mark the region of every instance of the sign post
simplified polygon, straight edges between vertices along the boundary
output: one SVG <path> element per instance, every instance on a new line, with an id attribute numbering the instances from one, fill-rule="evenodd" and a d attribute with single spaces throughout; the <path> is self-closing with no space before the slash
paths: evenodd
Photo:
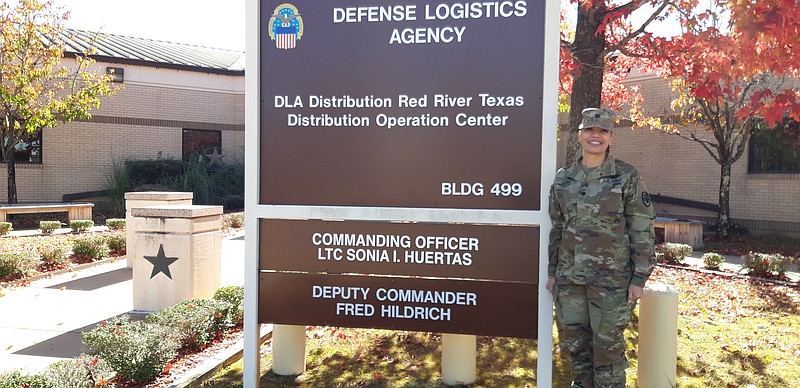
<path id="1" fill-rule="evenodd" d="M 550 295 L 542 292 L 546 276 L 547 192 L 555 171 L 556 93 L 558 46 L 558 2 L 547 0 L 505 0 L 475 3 L 413 0 L 397 5 L 366 1 L 248 1 L 247 158 L 246 231 L 247 239 L 246 312 L 245 387 L 257 383 L 257 341 L 253 339 L 258 323 L 368 327 L 462 334 L 539 338 L 540 360 L 550 364 L 550 342 L 552 321 Z"/>

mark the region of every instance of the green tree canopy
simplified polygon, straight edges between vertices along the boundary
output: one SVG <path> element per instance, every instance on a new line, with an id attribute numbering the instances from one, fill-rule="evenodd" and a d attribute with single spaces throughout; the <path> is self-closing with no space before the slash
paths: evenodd
<path id="1" fill-rule="evenodd" d="M 69 18 L 69 12 L 63 12 L 54 5 L 53 0 L 19 0 L 14 6 L 4 2 L 0 6 L 0 113 L 3 117 L 0 121 L 0 151 L 3 161 L 7 164 L 8 180 L 8 203 L 17 203 L 17 195 L 14 156 L 15 146 L 24 138 L 44 128 L 54 128 L 57 123 L 89 118 L 91 109 L 100 107 L 100 96 L 113 95 L 116 89 L 111 82 L 110 76 L 92 67 L 96 62 L 89 57 L 95 52 L 91 47 L 75 55 L 75 61 L 64 61 L 65 41 L 70 38 L 63 22 Z"/>

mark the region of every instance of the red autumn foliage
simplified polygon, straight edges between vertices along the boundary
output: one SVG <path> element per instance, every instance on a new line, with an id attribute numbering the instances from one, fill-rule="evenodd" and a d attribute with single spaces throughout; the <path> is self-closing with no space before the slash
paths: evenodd
<path id="1" fill-rule="evenodd" d="M 743 122 L 750 118 L 761 118 L 771 127 L 788 117 L 800 121 L 800 20 L 800 8 L 795 0 L 741 0 L 736 2 L 712 1 L 713 7 L 705 12 L 685 19 L 688 30 L 681 35 L 653 42 L 650 47 L 654 67 L 659 68 L 667 78 L 682 80 L 682 87 L 678 89 L 680 106 L 688 106 L 692 99 L 702 100 L 709 106 L 725 106 L 727 113 L 737 120 Z M 715 119 L 706 111 L 692 117 L 694 121 L 707 123 Z M 744 134 L 747 139 L 746 128 Z"/>

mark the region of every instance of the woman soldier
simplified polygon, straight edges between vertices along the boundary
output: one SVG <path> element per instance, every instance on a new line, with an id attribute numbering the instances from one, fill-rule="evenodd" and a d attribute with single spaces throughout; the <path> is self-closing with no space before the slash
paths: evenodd
<path id="1" fill-rule="evenodd" d="M 623 333 L 628 324 L 636 302 L 643 294 L 643 288 L 655 264 L 654 249 L 653 212 L 650 197 L 637 171 L 633 166 L 613 158 L 608 152 L 613 139 L 613 121 L 616 115 L 608 109 L 587 108 L 582 112 L 583 120 L 579 127 L 579 140 L 582 147 L 582 157 L 574 164 L 558 171 L 550 191 L 549 210 L 552 226 L 549 240 L 548 291 L 553 292 L 560 342 L 569 350 L 573 377 L 572 387 L 625 387 L 628 363 L 625 354 L 626 346 Z"/>

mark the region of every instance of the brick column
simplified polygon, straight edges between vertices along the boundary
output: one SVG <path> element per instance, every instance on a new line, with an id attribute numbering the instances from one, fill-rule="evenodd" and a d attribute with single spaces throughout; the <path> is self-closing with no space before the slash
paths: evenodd
<path id="1" fill-rule="evenodd" d="M 128 268 L 132 268 L 132 261 L 130 258 L 134 257 L 133 231 L 132 225 L 133 217 L 130 210 L 135 207 L 143 207 L 159 205 L 192 205 L 193 193 L 189 192 L 125 192 L 126 214 L 126 256 L 129 258 L 127 262 Z"/>
<path id="2" fill-rule="evenodd" d="M 132 239 L 135 255 L 127 255 L 133 269 L 133 308 L 138 311 L 157 311 L 187 299 L 198 298 L 211 298 L 221 283 L 222 206 L 176 205 L 160 205 L 162 206 L 139 207 L 132 208 L 133 223 L 127 227 L 133 230 Z"/>

